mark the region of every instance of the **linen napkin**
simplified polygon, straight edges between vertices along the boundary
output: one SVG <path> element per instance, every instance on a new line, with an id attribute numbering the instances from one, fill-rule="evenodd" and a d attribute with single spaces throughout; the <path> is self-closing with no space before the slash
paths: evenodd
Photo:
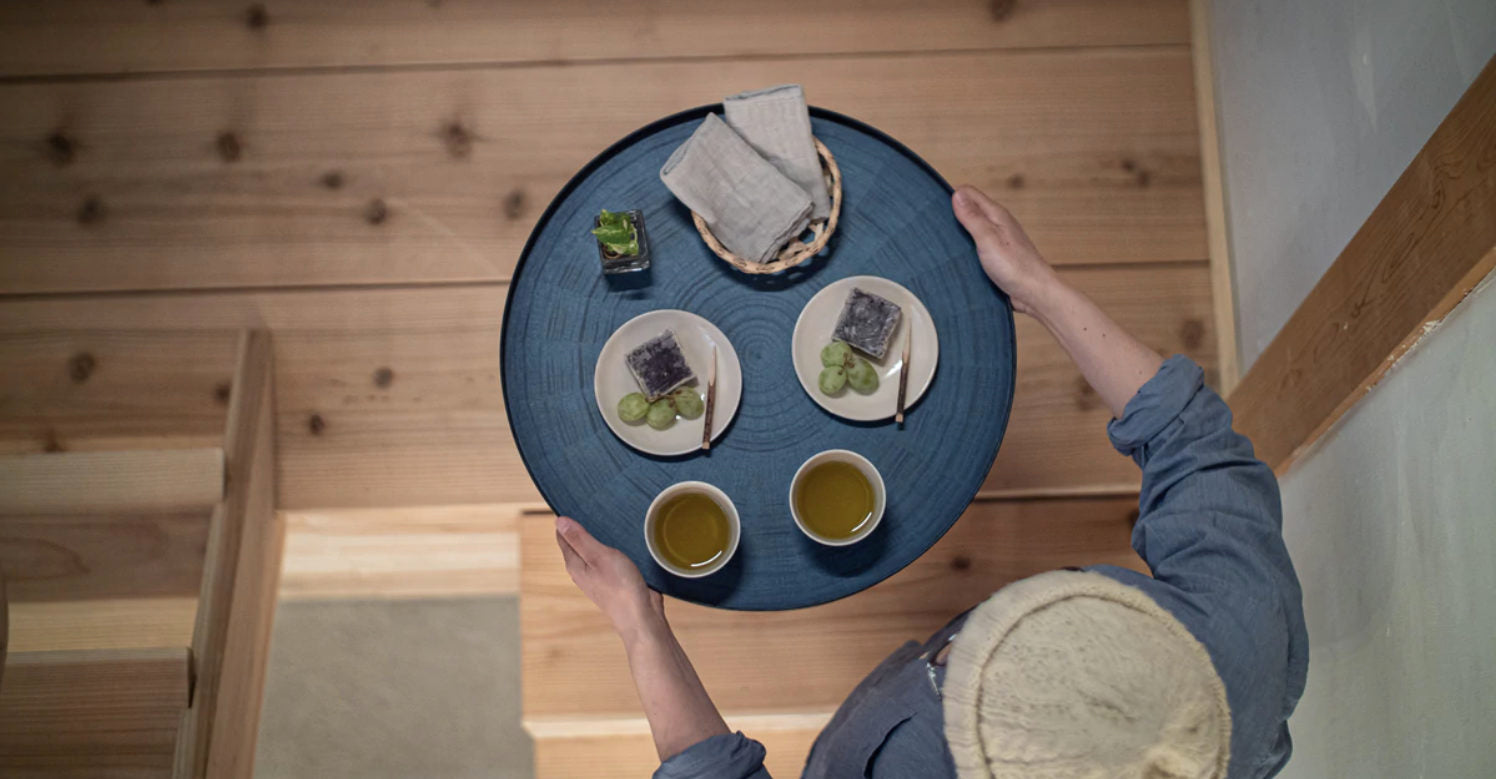
<path id="1" fill-rule="evenodd" d="M 689 208 L 702 216 L 722 245 L 739 256 L 762 263 L 771 260 L 783 246 L 806 229 L 812 207 L 809 195 L 766 161 L 715 114 L 708 114 L 692 135 L 673 152 L 660 171 L 661 182 Z"/>
<path id="2" fill-rule="evenodd" d="M 811 125 L 802 87 L 796 83 L 746 92 L 723 99 L 725 122 L 777 169 L 807 192 L 813 204 L 811 219 L 827 218 L 830 211 L 830 198 L 823 178 L 821 164 L 813 142 Z"/>

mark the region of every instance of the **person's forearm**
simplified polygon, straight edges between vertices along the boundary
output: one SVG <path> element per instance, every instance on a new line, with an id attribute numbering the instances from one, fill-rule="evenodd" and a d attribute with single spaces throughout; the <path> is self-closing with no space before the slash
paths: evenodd
<path id="1" fill-rule="evenodd" d="M 1082 293 L 1055 278 L 1048 281 L 1033 295 L 1030 313 L 1045 326 L 1067 352 L 1091 386 L 1107 405 L 1114 416 L 1120 418 L 1127 403 L 1158 370 L 1162 362 L 1161 356 L 1124 330 Z"/>
<path id="2" fill-rule="evenodd" d="M 622 634 L 634 682 L 652 733 L 659 758 L 663 761 L 709 737 L 730 732 L 700 681 L 688 658 L 676 639 L 662 613 L 652 613 L 641 618 L 636 626 Z"/>

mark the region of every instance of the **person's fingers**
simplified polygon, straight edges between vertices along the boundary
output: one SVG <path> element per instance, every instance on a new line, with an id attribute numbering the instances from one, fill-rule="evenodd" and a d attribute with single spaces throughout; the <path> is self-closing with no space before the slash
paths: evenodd
<path id="1" fill-rule="evenodd" d="M 1000 225 L 1012 217 L 1004 207 L 994 201 L 984 191 L 969 185 L 965 185 L 957 189 L 957 194 L 970 199 L 982 213 L 990 220 Z"/>
<path id="2" fill-rule="evenodd" d="M 590 565 L 596 564 L 600 556 L 607 548 L 588 533 L 580 524 L 570 517 L 558 516 L 556 522 L 556 531 L 571 547 L 574 552 L 584 561 Z"/>
<path id="3" fill-rule="evenodd" d="M 979 246 L 987 245 L 997 250 L 1007 245 L 1007 241 L 1001 229 L 985 213 L 977 200 L 969 189 L 964 187 L 955 193 L 952 199 L 954 212 L 957 218 Z"/>
<path id="4" fill-rule="evenodd" d="M 562 534 L 558 531 L 556 535 L 558 546 L 561 551 L 566 568 L 569 574 L 575 580 L 578 575 L 586 569 L 586 564 Z"/>

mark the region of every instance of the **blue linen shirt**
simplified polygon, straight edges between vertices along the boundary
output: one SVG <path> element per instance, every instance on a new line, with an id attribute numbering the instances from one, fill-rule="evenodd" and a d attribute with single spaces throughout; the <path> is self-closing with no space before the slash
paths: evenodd
<path id="1" fill-rule="evenodd" d="M 1232 720 L 1229 774 L 1233 777 L 1271 777 L 1280 771 L 1292 752 L 1287 720 L 1304 690 L 1309 648 L 1300 587 L 1281 534 L 1281 509 L 1277 484 L 1271 469 L 1253 456 L 1251 442 L 1231 429 L 1231 411 L 1214 391 L 1204 386 L 1201 368 L 1185 357 L 1172 356 L 1127 404 L 1123 416 L 1107 426 L 1112 445 L 1142 468 L 1140 510 L 1131 545 L 1149 566 L 1152 576 L 1110 565 L 1088 568 L 1143 591 L 1171 613 L 1205 646 L 1226 689 Z M 955 775 L 944 737 L 939 698 L 931 684 L 913 681 L 922 678 L 923 662 L 911 645 L 897 652 L 855 691 L 816 743 L 805 777 L 840 776 L 897 777 Z M 767 779 L 763 746 L 740 732 L 710 737 L 663 762 L 654 779 Z M 828 740 L 847 741 L 870 743 L 865 765 L 834 765 L 816 754 Z M 919 673 L 901 666 L 919 662 Z"/>

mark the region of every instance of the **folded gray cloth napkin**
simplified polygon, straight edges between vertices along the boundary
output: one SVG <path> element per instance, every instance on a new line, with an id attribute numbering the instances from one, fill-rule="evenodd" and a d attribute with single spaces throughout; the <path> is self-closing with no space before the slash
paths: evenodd
<path id="1" fill-rule="evenodd" d="M 674 151 L 660 171 L 661 180 L 680 201 L 703 217 L 719 241 L 729 250 L 742 257 L 759 262 L 769 262 L 782 247 L 805 230 L 812 207 L 809 195 L 765 160 L 715 114 L 708 114 L 689 139 Z"/>
<path id="2" fill-rule="evenodd" d="M 723 100 L 725 122 L 777 169 L 807 192 L 813 204 L 812 219 L 829 217 L 830 200 L 813 140 L 811 124 L 802 88 L 798 83 L 745 92 Z"/>

